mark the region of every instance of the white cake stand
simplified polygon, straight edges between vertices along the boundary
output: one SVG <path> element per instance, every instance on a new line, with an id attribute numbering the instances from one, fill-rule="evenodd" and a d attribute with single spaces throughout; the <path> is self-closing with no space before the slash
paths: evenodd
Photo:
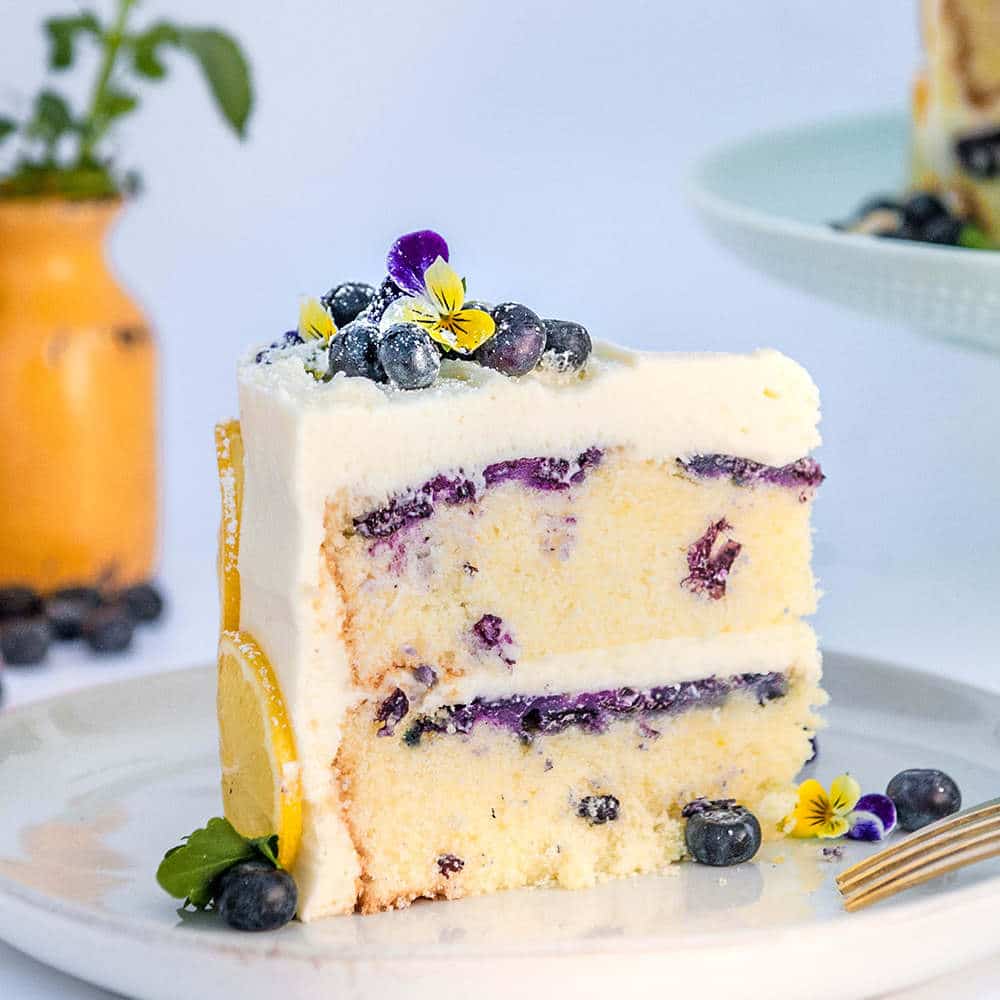
<path id="1" fill-rule="evenodd" d="M 1000 252 L 946 247 L 836 232 L 828 223 L 848 217 L 866 196 L 901 190 L 905 184 L 909 120 L 904 113 L 884 112 L 758 134 L 712 152 L 697 165 L 691 183 L 691 198 L 702 220 L 717 240 L 755 268 L 808 293 L 927 334 L 1000 352 Z"/>

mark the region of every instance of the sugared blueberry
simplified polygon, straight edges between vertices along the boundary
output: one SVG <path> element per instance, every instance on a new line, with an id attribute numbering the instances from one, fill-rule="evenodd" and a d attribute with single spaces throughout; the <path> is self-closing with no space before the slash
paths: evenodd
<path id="1" fill-rule="evenodd" d="M 44 614 L 48 619 L 55 637 L 62 640 L 78 639 L 82 634 L 84 619 L 100 604 L 100 594 L 96 589 L 87 587 L 72 587 L 58 590 L 47 596 L 44 601 Z"/>
<path id="2" fill-rule="evenodd" d="M 161 616 L 164 605 L 163 597 L 154 585 L 147 583 L 142 583 L 128 588 L 121 593 L 121 597 L 128 609 L 134 621 L 142 623 L 150 623 L 155 621 Z"/>
<path id="3" fill-rule="evenodd" d="M 36 615 L 32 617 L 8 619 L 0 628 L 0 653 L 5 663 L 11 666 L 21 666 L 34 665 L 43 661 L 48 651 L 52 638 L 51 629 L 48 622 L 44 617 Z"/>
<path id="4" fill-rule="evenodd" d="M 917 191 L 910 195 L 902 202 L 901 209 L 904 223 L 920 231 L 932 220 L 949 215 L 948 209 L 942 200 L 936 195 L 930 192 Z"/>
<path id="5" fill-rule="evenodd" d="M 620 807 L 620 802 L 615 796 L 607 794 L 603 795 L 587 796 L 582 798 L 577 807 L 577 815 L 585 819 L 592 825 L 601 825 L 618 819 Z"/>
<path id="6" fill-rule="evenodd" d="M 376 291 L 370 284 L 359 282 L 346 282 L 336 286 L 325 295 L 321 297 L 321 303 L 331 315 L 338 328 L 345 326 L 354 320 L 370 305 Z"/>
<path id="7" fill-rule="evenodd" d="M 750 860 L 757 852 L 761 844 L 761 829 L 757 818 L 744 807 L 729 800 L 706 801 L 702 807 L 688 815 L 685 831 L 685 841 L 688 851 L 697 862 L 718 867 L 740 864 Z"/>
<path id="8" fill-rule="evenodd" d="M 965 224 L 964 220 L 951 216 L 942 216 L 930 220 L 923 228 L 921 232 L 921 239 L 925 242 L 954 246 L 958 245 Z"/>
<path id="9" fill-rule="evenodd" d="M 441 362 L 440 355 L 428 334 L 415 323 L 400 323 L 392 326 L 384 333 L 378 347 L 378 359 L 391 382 L 401 389 L 420 389 L 431 385 L 439 373 Z"/>
<path id="10" fill-rule="evenodd" d="M 10 618 L 20 618 L 34 615 L 40 610 L 41 604 L 40 598 L 36 591 L 27 587 L 19 586 L 0 587 L 0 621 Z"/>
<path id="11" fill-rule="evenodd" d="M 546 335 L 544 323 L 536 314 L 525 306 L 514 303 L 504 303 L 495 307 L 492 314 L 496 327 L 495 334 L 475 351 L 473 357 L 482 366 L 496 370 L 507 376 L 520 376 L 534 369 L 546 347 Z"/>
<path id="12" fill-rule="evenodd" d="M 475 309 L 492 314 L 493 306 L 481 300 L 464 300 L 463 309 Z"/>
<path id="13" fill-rule="evenodd" d="M 275 865 L 261 856 L 239 862 L 226 869 L 223 873 L 216 878 L 212 887 L 212 897 L 217 902 L 232 882 L 242 876 L 250 873 L 262 871 L 274 871 Z"/>
<path id="14" fill-rule="evenodd" d="M 351 377 L 360 377 L 379 382 L 385 382 L 385 375 L 378 358 L 379 331 L 377 325 L 364 318 L 360 318 L 344 326 L 330 341 L 329 350 L 329 368 L 325 380 L 330 380 L 339 372 Z"/>
<path id="15" fill-rule="evenodd" d="M 126 605 L 120 602 L 100 606 L 86 617 L 83 624 L 83 635 L 87 643 L 94 652 L 101 654 L 125 651 L 131 644 L 134 632 L 134 621 Z"/>
<path id="16" fill-rule="evenodd" d="M 895 804 L 899 826 L 903 831 L 911 832 L 958 811 L 962 801 L 961 792 L 953 779 L 942 771 L 934 769 L 907 769 L 893 777 L 886 788 L 886 794 Z"/>
<path id="17" fill-rule="evenodd" d="M 404 294 L 402 290 L 391 278 L 386 277 L 375 292 L 365 312 L 363 317 L 377 325 L 381 319 L 385 311 L 391 303 Z"/>
<path id="18" fill-rule="evenodd" d="M 585 365 L 592 350 L 592 341 L 586 328 L 576 322 L 547 319 L 544 323 L 546 335 L 546 343 L 542 359 L 545 365 L 559 371 L 578 371 Z"/>
<path id="19" fill-rule="evenodd" d="M 224 878 L 224 884 L 216 900 L 216 907 L 227 924 L 235 929 L 249 931 L 264 931 L 277 929 L 285 925 L 294 917 L 297 906 L 297 888 L 295 882 L 287 872 L 269 867 L 262 869 L 255 866 L 248 869 L 244 866 L 244 870 Z"/>

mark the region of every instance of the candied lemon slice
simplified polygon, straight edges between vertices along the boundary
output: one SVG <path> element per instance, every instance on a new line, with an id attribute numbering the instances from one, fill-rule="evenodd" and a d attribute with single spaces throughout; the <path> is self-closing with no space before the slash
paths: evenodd
<path id="1" fill-rule="evenodd" d="M 240 612 L 240 578 L 238 565 L 243 486 L 243 443 L 238 419 L 215 425 L 215 436 L 218 472 L 221 495 L 221 514 L 218 550 L 218 574 L 220 601 L 221 630 L 234 630 L 239 628 Z"/>
<path id="2" fill-rule="evenodd" d="M 217 702 L 222 773 L 222 790 L 225 816 L 238 832 L 248 838 L 278 835 L 278 861 L 284 867 L 290 867 L 297 853 L 302 830 L 302 803 L 300 773 L 293 734 L 281 692 L 268 659 L 254 639 L 246 632 L 224 631 L 219 645 Z"/>

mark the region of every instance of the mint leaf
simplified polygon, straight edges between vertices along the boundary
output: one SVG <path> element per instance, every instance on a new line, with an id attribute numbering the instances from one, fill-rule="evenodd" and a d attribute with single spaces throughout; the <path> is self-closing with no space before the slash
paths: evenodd
<path id="1" fill-rule="evenodd" d="M 277 868 L 283 867 L 279 864 L 277 855 L 278 851 L 278 839 L 277 835 L 270 835 L 272 836 L 253 839 L 249 842 Z"/>
<path id="2" fill-rule="evenodd" d="M 968 223 L 962 227 L 959 237 L 959 245 L 967 248 L 978 249 L 994 249 L 995 245 L 986 233 L 973 223 Z"/>
<path id="3" fill-rule="evenodd" d="M 171 849 L 166 853 L 157 870 L 156 877 L 159 884 L 168 894 L 200 909 L 206 908 L 211 903 L 213 882 L 220 874 L 233 865 L 254 856 L 257 851 L 255 844 L 241 836 L 227 820 L 216 817 L 209 820 L 205 828 L 196 830 L 185 839 L 185 843 Z"/>
<path id="4" fill-rule="evenodd" d="M 220 110 L 223 116 L 241 138 L 245 135 L 246 124 L 253 104 L 253 96 L 249 66 L 241 49 L 235 40 L 218 29 L 180 29 L 177 44 L 197 60 Z"/>
<path id="5" fill-rule="evenodd" d="M 54 18 L 49 19 L 44 23 L 45 30 L 49 37 L 49 68 L 60 70 L 68 68 L 72 64 L 75 53 L 75 43 L 78 35 L 89 34 L 100 41 L 102 35 L 101 26 L 95 14 L 88 11 L 72 17 Z"/>

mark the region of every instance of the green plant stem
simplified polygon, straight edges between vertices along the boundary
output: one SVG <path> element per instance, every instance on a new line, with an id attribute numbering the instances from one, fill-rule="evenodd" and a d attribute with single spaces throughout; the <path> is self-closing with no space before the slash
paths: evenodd
<path id="1" fill-rule="evenodd" d="M 83 166 L 92 161 L 94 147 L 101 137 L 101 133 L 95 127 L 106 89 L 111 77 L 120 48 L 125 36 L 127 21 L 130 11 L 139 0 L 119 0 L 119 8 L 115 19 L 110 30 L 105 37 L 105 50 L 93 91 L 85 120 L 88 126 L 81 139 L 81 145 L 78 160 L 78 166 Z"/>

